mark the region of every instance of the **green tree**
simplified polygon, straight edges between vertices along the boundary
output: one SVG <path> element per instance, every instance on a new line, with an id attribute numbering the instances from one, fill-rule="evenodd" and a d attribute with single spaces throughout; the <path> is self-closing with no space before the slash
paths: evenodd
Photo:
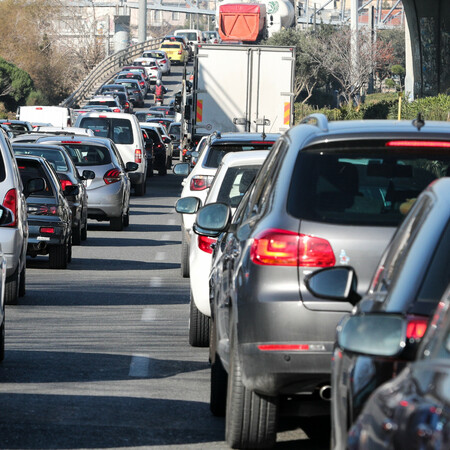
<path id="1" fill-rule="evenodd" d="M 7 107 L 12 110 L 16 109 L 19 104 L 24 104 L 34 88 L 33 81 L 28 73 L 0 57 L 0 96 Z"/>

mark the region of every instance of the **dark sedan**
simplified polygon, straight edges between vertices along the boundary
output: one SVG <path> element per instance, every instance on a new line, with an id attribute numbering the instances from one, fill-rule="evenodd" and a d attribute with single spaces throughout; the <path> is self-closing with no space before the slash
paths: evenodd
<path id="1" fill-rule="evenodd" d="M 66 191 L 67 186 L 77 186 L 79 190 L 73 191 L 69 196 L 67 193 L 66 198 L 72 211 L 72 243 L 75 245 L 80 245 L 82 241 L 87 239 L 88 200 L 85 181 L 94 177 L 95 175 L 91 170 L 85 170 L 81 176 L 67 151 L 62 146 L 37 144 L 13 144 L 13 150 L 16 155 L 31 155 L 40 156 L 48 160 L 55 170 L 58 175 L 63 191 Z"/>
<path id="2" fill-rule="evenodd" d="M 27 255 L 34 257 L 38 255 L 49 255 L 49 267 L 56 269 L 66 269 L 71 259 L 72 230 L 71 210 L 65 196 L 69 194 L 76 194 L 77 186 L 67 186 L 64 193 L 56 172 L 46 159 L 41 157 L 29 156 L 16 156 L 20 174 L 24 185 L 30 185 L 30 180 L 44 180 L 43 189 L 32 193 L 27 198 L 27 202 L 29 233 L 27 251 Z"/>

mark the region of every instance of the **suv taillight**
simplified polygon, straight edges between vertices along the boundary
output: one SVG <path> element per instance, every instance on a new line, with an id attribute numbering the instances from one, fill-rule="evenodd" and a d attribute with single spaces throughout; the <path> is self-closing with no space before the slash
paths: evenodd
<path id="1" fill-rule="evenodd" d="M 64 191 L 66 187 L 73 184 L 69 179 L 60 179 L 60 183 L 63 191 Z"/>
<path id="2" fill-rule="evenodd" d="M 120 171 L 117 169 L 110 169 L 110 170 L 106 172 L 103 178 L 106 185 L 107 184 L 112 184 L 120 181 Z"/>
<path id="3" fill-rule="evenodd" d="M 426 331 L 428 323 L 428 318 L 413 316 L 409 316 L 407 323 L 406 335 L 407 339 L 421 339 L 424 335 Z"/>
<path id="4" fill-rule="evenodd" d="M 135 163 L 139 163 L 138 164 L 142 163 L 142 150 L 140 149 L 135 149 Z"/>
<path id="5" fill-rule="evenodd" d="M 213 248 L 212 250 L 211 245 L 215 243 L 217 240 L 216 238 L 212 238 L 205 236 L 198 235 L 198 248 L 203 251 L 209 254 L 212 254 Z"/>
<path id="6" fill-rule="evenodd" d="M 204 190 L 210 187 L 211 184 L 214 177 L 213 176 L 197 175 L 191 179 L 190 186 L 190 190 L 195 191 L 199 191 Z"/>
<path id="7" fill-rule="evenodd" d="M 9 225 L 7 226 L 11 227 L 15 227 L 17 224 L 17 217 L 18 205 L 17 192 L 15 188 L 11 188 L 6 194 L 3 201 L 3 206 L 9 209 L 13 212 L 14 216 L 13 219 L 15 220 Z"/>
<path id="8" fill-rule="evenodd" d="M 313 236 L 304 235 L 285 230 L 275 229 L 269 229 L 259 234 L 254 240 L 251 247 L 250 254 L 251 259 L 255 264 L 266 265 L 294 266 L 309 267 L 330 267 L 335 265 L 335 257 L 330 244 L 327 240 Z"/>

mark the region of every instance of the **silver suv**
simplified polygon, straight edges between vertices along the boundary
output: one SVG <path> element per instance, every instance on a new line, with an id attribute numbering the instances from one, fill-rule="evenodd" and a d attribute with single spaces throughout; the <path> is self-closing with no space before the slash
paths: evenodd
<path id="1" fill-rule="evenodd" d="M 230 208 L 222 203 L 210 203 L 197 212 L 194 232 L 211 237 L 221 235 L 215 248 L 210 277 L 211 327 L 210 347 L 211 373 L 211 409 L 214 414 L 226 414 L 226 439 L 231 448 L 260 448 L 274 444 L 276 437 L 276 418 L 286 414 L 307 416 L 310 434 L 317 432 L 323 435 L 328 431 L 322 421 L 312 416 L 330 415 L 330 397 L 331 359 L 337 322 L 354 306 L 349 302 L 338 302 L 312 295 L 305 287 L 305 278 L 319 268 L 352 265 L 358 274 L 358 295 L 366 291 L 382 253 L 400 222 L 422 190 L 434 180 L 450 174 L 450 123 L 414 121 L 362 121 L 328 122 L 325 116 L 316 114 L 286 132 L 275 144 L 232 218 Z"/>
<path id="2" fill-rule="evenodd" d="M 5 304 L 16 304 L 19 296 L 25 295 L 26 261 L 26 255 L 28 239 L 27 206 L 21 179 L 12 148 L 8 138 L 6 136 L 4 131 L 0 131 L 0 151 L 1 155 L 0 168 L 0 200 L 2 205 L 12 211 L 14 219 L 8 226 L 0 227 L 0 240 L 3 253 L 6 258 L 7 262 L 5 293 Z"/>

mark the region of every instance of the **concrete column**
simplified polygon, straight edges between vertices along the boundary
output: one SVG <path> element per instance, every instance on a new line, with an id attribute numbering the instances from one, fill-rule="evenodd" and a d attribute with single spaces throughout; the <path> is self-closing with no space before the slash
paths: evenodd
<path id="1" fill-rule="evenodd" d="M 138 42 L 142 42 L 146 41 L 147 37 L 147 0 L 139 0 L 138 19 Z"/>

